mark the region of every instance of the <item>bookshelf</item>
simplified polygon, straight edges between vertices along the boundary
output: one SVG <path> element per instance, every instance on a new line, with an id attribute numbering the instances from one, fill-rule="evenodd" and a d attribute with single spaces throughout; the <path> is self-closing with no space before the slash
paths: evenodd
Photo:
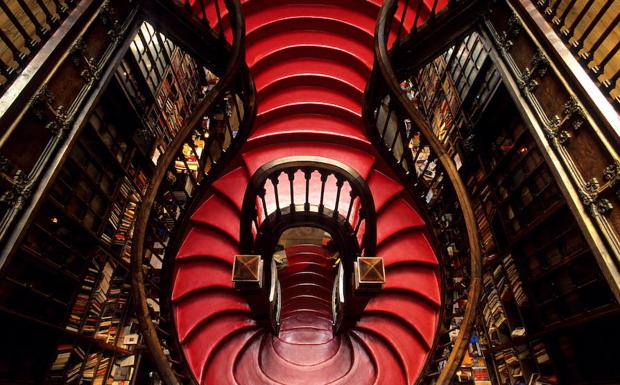
<path id="1" fill-rule="evenodd" d="M 145 22 L 139 29 L 109 83 L 85 120 L 82 128 L 42 201 L 12 259 L 0 277 L 0 316 L 4 325 L 19 334 L 6 339 L 0 356 L 0 383 L 122 385 L 158 382 L 141 372 L 149 372 L 149 359 L 143 360 L 137 347 L 141 342 L 138 325 L 131 312 L 130 273 L 131 240 L 136 214 L 157 163 L 157 154 L 163 152 L 198 102 L 218 79 L 163 35 Z M 202 130 L 197 130 L 192 146 L 169 174 L 164 191 L 155 204 L 156 210 L 146 247 L 146 257 L 150 262 L 147 278 L 149 305 L 158 317 L 164 252 L 169 242 L 170 234 L 180 217 L 180 210 L 194 193 L 199 167 L 207 169 L 219 156 L 209 150 L 207 138 L 232 139 L 225 135 L 226 125 L 215 118 L 205 118 Z"/>
<path id="2" fill-rule="evenodd" d="M 484 258 L 483 289 L 475 334 L 456 381 L 462 383 L 501 384 L 528 384 L 591 383 L 597 379 L 617 378 L 618 371 L 597 343 L 604 344 L 605 336 L 617 341 L 619 332 L 611 325 L 619 320 L 618 308 L 592 254 L 543 156 L 503 83 L 480 36 L 474 33 L 426 65 L 400 85 L 412 103 L 426 118 L 435 134 L 446 146 L 470 192 Z M 444 327 L 456 336 L 460 319 L 460 300 L 468 279 L 461 268 L 467 261 L 462 252 L 466 246 L 458 243 L 459 220 L 452 217 L 449 205 L 439 207 L 433 202 L 435 208 L 446 214 L 437 217 L 443 228 L 438 238 L 442 245 L 448 245 L 448 285 L 451 322 Z M 416 155 L 416 171 L 428 184 L 435 179 L 433 162 L 424 151 L 419 151 L 420 142 L 418 132 L 406 132 L 410 139 L 409 147 Z M 431 203 L 435 194 L 432 189 L 426 200 Z M 447 347 L 439 359 L 446 359 Z M 602 328 L 592 329 L 598 323 Z"/>
<path id="3" fill-rule="evenodd" d="M 556 384 L 564 381 L 558 373 L 566 373 L 562 367 L 576 357 L 597 366 L 601 356 L 593 346 L 588 347 L 590 358 L 583 353 L 573 353 L 571 358 L 567 352 L 576 350 L 574 342 L 566 339 L 561 347 L 556 343 L 558 333 L 578 334 L 583 326 L 588 326 L 587 317 L 591 315 L 594 320 L 607 309 L 617 307 L 587 244 L 535 142 L 517 112 L 505 89 L 501 87 L 491 101 L 478 130 L 479 140 L 478 149 L 468 167 L 468 185 L 472 193 L 475 214 L 480 227 L 481 243 L 485 250 L 484 269 L 484 287 L 481 304 L 482 314 L 478 329 L 488 340 L 487 361 L 492 363 L 495 384 L 514 383 Z M 517 117 L 506 122 L 505 116 Z"/>
<path id="4" fill-rule="evenodd" d="M 491 63 L 488 51 L 478 33 L 473 33 L 461 42 L 444 52 L 401 83 L 401 87 L 412 103 L 425 117 L 433 132 L 444 145 L 460 171 L 464 172 L 467 167 L 463 168 L 469 155 L 463 143 L 471 134 L 471 130 L 479 117 L 477 112 L 491 100 L 500 83 L 500 76 Z M 456 201 L 439 197 L 446 194 L 440 190 L 443 176 L 437 173 L 436 160 L 431 158 L 429 149 L 421 148 L 420 133 L 408 129 L 409 149 L 413 152 L 415 171 L 429 190 L 425 198 L 431 209 L 430 215 L 439 226 L 436 237 L 442 248 L 447 309 L 449 322 L 441 327 L 448 332 L 439 337 L 440 350 L 436 354 L 437 367 L 429 368 L 429 377 L 437 376 L 447 360 L 459 331 L 467 303 L 467 288 L 469 284 L 469 252 L 464 230 L 463 219 Z M 455 382 L 486 385 L 492 383 L 487 353 L 489 347 L 487 334 L 480 330 L 470 340 L 469 350 L 457 373 Z M 490 223 L 483 223 L 484 217 L 476 217 L 481 228 L 486 228 L 486 238 L 490 233 Z M 489 210 L 490 206 L 480 205 L 476 210 Z"/>

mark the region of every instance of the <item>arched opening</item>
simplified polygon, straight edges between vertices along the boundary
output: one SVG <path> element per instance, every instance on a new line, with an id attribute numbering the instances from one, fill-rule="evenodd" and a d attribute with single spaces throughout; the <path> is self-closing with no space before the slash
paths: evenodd
<path id="1" fill-rule="evenodd" d="M 342 246 L 337 243 L 338 237 L 332 235 L 322 227 L 304 224 L 288 228 L 280 232 L 272 257 L 276 267 L 280 290 L 281 300 L 279 333 L 270 336 L 270 344 L 279 357 L 299 365 L 316 365 L 328 360 L 336 353 L 347 354 L 348 350 L 344 347 L 340 337 L 334 333 L 334 322 L 333 293 L 336 286 L 341 254 L 339 250 Z"/>

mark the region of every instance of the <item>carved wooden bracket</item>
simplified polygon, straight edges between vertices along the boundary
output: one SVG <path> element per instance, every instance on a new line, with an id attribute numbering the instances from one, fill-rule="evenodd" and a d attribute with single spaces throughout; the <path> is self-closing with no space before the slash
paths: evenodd
<path id="1" fill-rule="evenodd" d="M 71 47 L 71 58 L 74 65 L 81 70 L 80 75 L 84 82 L 88 83 L 92 83 L 100 79 L 101 73 L 97 62 L 94 58 L 87 56 L 87 50 L 83 40 L 80 36 Z"/>
<path id="2" fill-rule="evenodd" d="M 55 96 L 48 88 L 45 83 L 32 99 L 31 109 L 36 118 L 46 123 L 46 127 L 50 132 L 53 137 L 58 137 L 69 127 L 70 119 L 64 106 L 55 106 L 54 104 Z"/>
<path id="3" fill-rule="evenodd" d="M 620 191 L 617 186 L 620 186 L 620 161 L 617 161 L 606 167 L 602 173 L 605 181 L 602 185 L 597 178 L 593 178 L 586 182 L 585 187 L 580 193 L 582 201 L 592 215 L 606 215 L 610 213 L 614 207 L 610 200 L 610 194 L 615 194 L 616 198 L 620 199 Z"/>
<path id="4" fill-rule="evenodd" d="M 0 196 L 0 201 L 15 209 L 22 209 L 32 194 L 32 186 L 33 182 L 26 173 L 18 169 L 14 176 L 10 177 L 3 172 L 0 175 L 5 180 L 12 186 Z"/>
<path id="5" fill-rule="evenodd" d="M 520 89 L 526 89 L 531 92 L 535 89 L 538 84 L 536 78 L 541 78 L 545 76 L 547 72 L 549 67 L 549 63 L 548 59 L 543 52 L 538 48 L 531 60 L 531 68 L 525 68 L 520 79 L 518 84 Z"/>
<path id="6" fill-rule="evenodd" d="M 584 124 L 584 117 L 583 110 L 579 103 L 575 98 L 571 97 L 564 105 L 562 111 L 562 117 L 557 115 L 553 116 L 545 128 L 545 136 L 550 140 L 553 145 L 563 145 L 573 136 L 571 131 L 577 131 Z"/>

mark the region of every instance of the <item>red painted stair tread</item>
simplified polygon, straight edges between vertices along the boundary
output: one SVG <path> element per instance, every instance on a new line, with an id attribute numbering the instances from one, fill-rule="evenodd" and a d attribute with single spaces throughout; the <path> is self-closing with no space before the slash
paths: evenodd
<path id="1" fill-rule="evenodd" d="M 385 283 L 384 288 L 388 289 L 411 290 L 413 286 L 414 291 L 421 294 L 438 304 L 441 302 L 438 273 L 433 269 L 423 268 L 413 265 L 408 265 L 404 266 L 395 266 L 386 270 L 386 274 L 391 278 Z M 411 284 L 415 282 L 415 286 Z"/>
<path id="2" fill-rule="evenodd" d="M 202 291 L 200 295 L 188 296 L 180 300 L 176 301 L 174 311 L 178 336 L 182 342 L 188 334 L 204 320 L 218 313 L 229 310 L 250 311 L 247 301 L 231 288 L 214 288 L 214 289 Z"/>
<path id="3" fill-rule="evenodd" d="M 234 203 L 238 210 L 241 212 L 245 188 L 239 188 L 244 187 L 249 183 L 249 177 L 244 167 L 238 167 L 220 178 L 213 183 L 213 188 L 223 196 L 226 196 L 229 201 Z"/>
<path id="4" fill-rule="evenodd" d="M 327 20 L 319 18 L 288 18 L 279 20 L 270 25 L 271 28 L 265 28 L 265 31 L 257 30 L 248 35 L 247 43 L 249 47 L 247 54 L 250 63 L 257 61 L 277 50 L 295 46 L 305 46 L 309 49 L 316 46 L 338 49 L 342 47 L 348 47 L 347 51 L 361 60 L 368 66 L 372 66 L 372 55 L 368 55 L 368 42 L 372 43 L 372 36 L 349 25 L 340 23 L 335 20 Z M 322 24 L 331 25 L 331 29 L 312 29 L 311 21 L 326 20 Z M 278 33 L 274 34 L 269 30 L 274 28 L 288 28 L 285 34 Z M 260 37 L 258 32 L 264 32 Z"/>
<path id="5" fill-rule="evenodd" d="M 248 318 L 247 314 L 241 313 L 231 313 L 229 314 L 220 314 L 219 316 L 213 317 L 208 322 L 201 324 L 200 329 L 192 334 L 192 337 L 187 339 L 182 345 L 184 348 L 186 358 L 190 367 L 197 378 L 203 378 L 204 367 L 209 357 L 220 341 L 228 335 L 242 328 L 250 328 L 255 326 L 254 322 Z"/>
<path id="6" fill-rule="evenodd" d="M 387 203 L 396 196 L 400 194 L 405 189 L 402 185 L 396 181 L 390 178 L 381 172 L 374 169 L 367 182 L 370 190 L 373 196 L 376 211 L 379 212 L 384 206 Z"/>
<path id="7" fill-rule="evenodd" d="M 235 373 L 235 364 L 241 352 L 249 341 L 258 333 L 260 333 L 258 328 L 252 328 L 248 329 L 243 329 L 235 334 L 231 334 L 229 340 L 221 344 L 221 347 L 213 357 L 206 368 L 202 384 L 206 385 L 223 384 L 236 384 Z M 250 382 L 253 384 L 260 384 L 256 382 Z"/>
<path id="8" fill-rule="evenodd" d="M 193 221 L 209 227 L 219 229 L 230 237 L 238 242 L 239 240 L 239 221 L 240 215 L 231 204 L 224 199 L 217 195 L 212 195 L 200 206 L 192 216 L 191 219 Z"/>
<path id="9" fill-rule="evenodd" d="M 261 99 L 258 101 L 259 105 L 259 114 L 289 105 L 312 104 L 324 104 L 328 101 L 329 105 L 337 107 L 350 112 L 359 116 L 361 115 L 360 106 L 360 101 L 362 98 L 362 93 L 352 85 L 342 82 L 337 79 L 311 75 L 298 76 L 286 78 L 273 82 L 261 92 Z M 355 131 L 364 134 L 359 130 L 359 126 L 354 126 Z"/>
<path id="10" fill-rule="evenodd" d="M 361 116 L 357 115 L 355 111 L 347 110 L 331 104 L 332 100 L 324 104 L 309 103 L 297 104 L 290 104 L 295 102 L 295 94 L 290 94 L 289 104 L 267 111 L 257 117 L 256 128 L 249 139 L 250 142 L 264 138 L 279 135 L 288 136 L 292 134 L 299 135 L 331 135 L 333 140 L 339 140 L 348 139 L 358 146 L 368 145 L 369 142 L 360 128 L 363 123 Z M 331 94 L 330 91 L 323 94 Z"/>
<path id="11" fill-rule="evenodd" d="M 176 300 L 193 292 L 211 287 L 230 287 L 231 278 L 232 264 L 228 264 L 212 259 L 202 258 L 196 260 L 186 261 L 179 264 L 176 268 L 172 292 L 172 299 Z"/>
<path id="12" fill-rule="evenodd" d="M 231 242 L 229 238 L 219 233 L 204 227 L 199 226 L 190 228 L 177 254 L 176 260 L 180 260 L 199 257 L 207 255 L 213 258 L 218 258 L 225 262 L 232 264 L 234 255 L 238 254 L 238 245 Z"/>
<path id="13" fill-rule="evenodd" d="M 404 363 L 397 353 L 387 342 L 384 338 L 381 338 L 376 334 L 368 330 L 361 331 L 357 330 L 353 332 L 357 335 L 376 362 L 376 378 L 374 383 L 379 385 L 388 384 L 407 384 L 404 366 Z"/>
<path id="14" fill-rule="evenodd" d="M 386 317 L 398 318 L 407 322 L 412 328 L 412 333 L 419 333 L 420 338 L 424 340 L 430 348 L 434 337 L 438 316 L 437 312 L 438 307 L 418 300 L 415 296 L 408 295 L 404 293 L 392 294 L 394 293 L 379 296 L 370 301 L 367 307 L 368 315 L 379 313 Z"/>
<path id="15" fill-rule="evenodd" d="M 246 21 L 246 28 L 250 32 L 262 25 L 277 20 L 295 17 L 313 17 L 332 18 L 348 24 L 359 26 L 368 34 L 374 34 L 374 29 L 375 19 L 379 9 L 376 5 L 371 4 L 365 1 L 347 2 L 335 2 L 328 0 L 293 1 L 269 0 L 269 6 L 265 6 L 264 1 L 252 1 L 243 7 Z"/>
<path id="16" fill-rule="evenodd" d="M 312 75 L 338 78 L 343 82 L 355 86 L 357 90 L 363 92 L 366 81 L 370 72 L 370 68 L 358 58 L 342 50 L 335 50 L 325 47 L 314 47 L 312 52 L 315 55 L 310 55 L 306 47 L 290 47 L 272 53 L 270 56 L 264 57 L 252 67 L 256 87 L 259 92 L 275 81 L 298 75 Z"/>
<path id="17" fill-rule="evenodd" d="M 403 199 L 399 199 L 389 202 L 379 214 L 377 220 L 377 244 L 380 244 L 391 236 L 395 236 L 402 231 L 414 228 L 418 228 L 422 231 L 424 224 L 423 220 L 415 210 Z"/>
<path id="18" fill-rule="evenodd" d="M 424 234 L 417 229 L 413 229 L 409 232 L 405 233 L 401 233 L 398 237 L 394 237 L 379 245 L 377 249 L 377 255 L 383 257 L 385 265 L 388 266 L 392 264 L 404 262 L 426 264 L 436 266 L 438 262 L 430 243 Z"/>
<path id="19" fill-rule="evenodd" d="M 375 331 L 388 341 L 404 363 L 405 371 L 407 378 L 407 384 L 411 384 L 415 382 L 417 375 L 423 367 L 425 355 L 427 349 L 405 326 L 396 322 L 392 319 L 384 317 L 368 317 L 362 319 L 355 328 L 359 330 L 371 330 Z"/>

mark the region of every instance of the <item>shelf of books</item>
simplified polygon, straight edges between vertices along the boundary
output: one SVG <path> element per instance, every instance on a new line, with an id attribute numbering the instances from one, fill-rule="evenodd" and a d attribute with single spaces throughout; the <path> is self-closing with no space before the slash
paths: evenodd
<path id="1" fill-rule="evenodd" d="M 573 327 L 579 327 L 571 320 L 584 319 L 580 316 L 609 306 L 613 302 L 608 289 L 601 280 L 600 273 L 589 248 L 550 173 L 540 152 L 520 117 L 507 122 L 504 116 L 519 116 L 513 112 L 506 92 L 502 90 L 491 103 L 485 126 L 481 127 L 480 142 L 490 150 L 476 154 L 477 163 L 467 182 L 471 192 L 482 245 L 484 249 L 484 288 L 481 300 L 481 318 L 478 330 L 488 343 L 486 358 L 492 365 L 491 377 L 497 384 L 558 384 L 558 364 L 566 357 L 555 343 L 554 333 L 569 324 Z M 575 349 L 567 343 L 562 349 Z"/>
<path id="2" fill-rule="evenodd" d="M 447 147 L 470 190 L 484 258 L 484 289 L 476 336 L 478 344 L 473 343 L 461 369 L 460 382 L 489 381 L 495 384 L 554 384 L 558 382 L 558 363 L 567 355 L 575 356 L 579 342 L 567 334 L 560 345 L 550 336 L 567 325 L 574 328 L 585 314 L 594 317 L 615 306 L 593 258 L 592 254 L 546 164 L 542 154 L 509 96 L 479 36 L 475 33 L 426 65 L 414 76 L 401 83 L 401 87 L 415 106 L 426 118 L 435 134 Z M 419 133 L 408 132 L 410 139 L 409 147 L 416 155 L 416 172 L 426 180 L 433 180 L 435 166 L 424 148 L 420 149 Z M 458 258 L 451 258 L 453 286 L 467 279 L 458 275 Z M 453 305 L 454 318 L 450 328 L 458 331 L 459 301 Z M 477 378 L 474 371 L 478 364 L 487 368 Z M 441 242 L 450 242 L 445 231 Z M 457 225 L 448 219 L 448 228 Z"/>
<path id="3" fill-rule="evenodd" d="M 147 23 L 143 23 L 113 77 L 91 111 L 65 159 L 17 249 L 16 254 L 0 279 L 0 312 L 8 317 L 8 327 L 21 331 L 22 323 L 40 325 L 45 333 L 31 332 L 32 337 L 7 339 L 6 343 L 15 354 L 5 357 L 12 365 L 6 370 L 0 367 L 0 383 L 26 383 L 21 378 L 36 378 L 34 383 L 73 384 L 128 384 L 135 380 L 141 358 L 135 347 L 140 341 L 137 324 L 130 313 L 129 268 L 136 215 L 159 158 L 198 103 L 217 82 L 218 78 Z M 173 231 L 201 179 L 219 159 L 236 134 L 242 112 L 237 110 L 237 100 L 231 97 L 202 120 L 186 144 L 177 162 L 168 172 L 161 195 L 157 196 L 145 246 L 145 259 L 148 263 L 146 287 L 155 322 L 168 329 L 167 320 L 159 316 L 164 256 Z M 33 359 L 44 369 L 29 373 Z"/>

